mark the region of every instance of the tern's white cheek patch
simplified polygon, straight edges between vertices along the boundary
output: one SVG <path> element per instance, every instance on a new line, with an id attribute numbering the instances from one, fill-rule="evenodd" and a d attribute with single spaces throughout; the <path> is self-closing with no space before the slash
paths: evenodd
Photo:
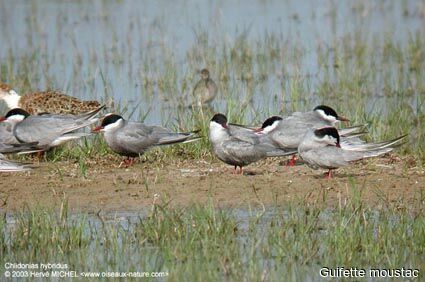
<path id="1" fill-rule="evenodd" d="M 329 115 L 328 115 L 322 110 L 316 110 L 319 115 L 325 120 L 331 123 L 332 124 L 334 124 L 340 120 L 335 119 L 337 118 L 336 117 Z"/>
<path id="2" fill-rule="evenodd" d="M 8 116 L 7 121 L 14 122 L 19 122 L 25 119 L 25 116 L 23 115 L 13 115 L 9 117 Z"/>
<path id="3" fill-rule="evenodd" d="M 209 126 L 210 132 L 210 138 L 212 142 L 218 142 L 227 137 L 228 134 L 226 129 L 222 127 L 222 125 L 212 121 Z"/>
<path id="4" fill-rule="evenodd" d="M 278 124 L 279 126 L 280 121 L 276 121 L 271 125 L 266 127 L 261 131 L 265 134 L 266 134 L 272 131 L 277 128 Z"/>
<path id="5" fill-rule="evenodd" d="M 121 127 L 123 121 L 124 120 L 120 119 L 115 122 L 111 124 L 109 124 L 105 126 L 104 125 L 103 131 L 112 131 L 116 129 Z"/>

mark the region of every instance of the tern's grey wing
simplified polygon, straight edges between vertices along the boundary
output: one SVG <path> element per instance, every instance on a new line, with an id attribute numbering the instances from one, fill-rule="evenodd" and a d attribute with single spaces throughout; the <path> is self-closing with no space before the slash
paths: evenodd
<path id="1" fill-rule="evenodd" d="M 3 155 L 0 154 L 0 172 L 13 172 L 26 171 L 31 169 L 31 167 L 30 166 L 26 164 L 22 164 L 17 162 L 11 161 L 4 159 Z"/>
<path id="2" fill-rule="evenodd" d="M 1 122 L 0 125 L 0 143 L 9 144 L 15 144 L 19 143 L 19 142 L 14 135 L 13 130 L 13 125 L 7 122 Z"/>
<path id="3" fill-rule="evenodd" d="M 356 150 L 365 147 L 365 146 L 367 143 L 363 140 L 358 137 L 340 137 L 340 144 L 341 148 L 348 150 Z"/>
<path id="4" fill-rule="evenodd" d="M 86 112 L 79 115 L 75 116 L 77 119 L 86 120 L 90 119 L 96 116 L 100 111 L 106 107 L 106 105 L 103 105 L 99 107 L 98 108 L 91 111 Z"/>
<path id="5" fill-rule="evenodd" d="M 288 117 L 303 118 L 303 115 L 305 115 L 305 112 L 294 112 L 288 116 L 285 117 Z"/>
<path id="6" fill-rule="evenodd" d="M 258 139 L 258 135 L 255 133 L 253 129 L 244 127 L 239 125 L 231 124 L 228 125 L 228 130 L 230 135 L 233 136 L 240 138 L 245 141 L 251 143 L 256 143 L 256 141 L 254 140 Z"/>
<path id="7" fill-rule="evenodd" d="M 236 138 L 231 138 L 228 140 L 223 142 L 221 148 L 224 153 L 228 159 L 231 159 L 234 164 L 241 165 L 246 165 L 259 160 L 267 156 L 265 151 L 261 149 L 257 150 L 255 145 L 249 142 Z"/>
<path id="8" fill-rule="evenodd" d="M 359 138 L 357 137 L 342 137 L 340 143 L 341 147 L 346 150 L 359 151 L 364 152 L 380 150 L 388 148 L 393 148 L 402 145 L 407 135 L 403 135 L 403 136 L 398 137 L 388 141 L 377 142 L 371 143 L 367 143 Z"/>
<path id="9" fill-rule="evenodd" d="M 0 143 L 0 153 L 5 153 L 3 154 L 12 153 L 21 153 L 32 152 L 37 151 L 37 146 L 36 148 L 37 142 L 33 142 L 35 143 L 26 143 L 8 144 Z"/>
<path id="10" fill-rule="evenodd" d="M 233 123 L 228 123 L 228 128 L 231 134 L 233 133 L 231 132 L 236 132 L 240 131 L 244 132 L 247 131 L 251 131 L 249 132 L 256 131 L 254 130 L 259 128 L 260 127 L 254 126 L 249 126 L 241 125 Z"/>
<path id="11" fill-rule="evenodd" d="M 342 136 L 349 137 L 353 135 L 356 135 L 360 133 L 368 133 L 365 130 L 367 126 L 367 124 L 362 124 L 360 125 L 355 125 L 350 127 L 342 128 L 338 129 L 339 135 Z"/>
<path id="12" fill-rule="evenodd" d="M 296 149 L 301 142 L 305 134 L 311 129 L 315 128 L 319 128 L 332 125 L 330 123 L 318 117 L 316 112 L 307 112 L 305 113 L 296 113 L 283 119 L 275 129 L 269 133 L 272 140 L 276 142 L 281 148 L 292 149 Z"/>
<path id="13" fill-rule="evenodd" d="M 185 142 L 191 140 L 196 137 L 196 133 L 192 132 L 188 133 L 182 133 L 172 132 L 171 130 L 161 127 L 157 126 L 153 126 L 151 132 L 151 136 L 153 139 L 157 139 L 157 144 L 155 145 L 168 145 L 172 144 Z"/>
<path id="14" fill-rule="evenodd" d="M 129 122 L 126 126 L 117 132 L 114 141 L 115 147 L 119 147 L 120 154 L 125 154 L 125 152 L 135 154 L 141 154 L 151 147 L 156 146 L 173 144 L 187 141 L 193 137 L 193 133 L 175 133 L 168 129 L 158 126 L 148 126 L 141 123 L 137 123 Z"/>
<path id="15" fill-rule="evenodd" d="M 283 156 L 292 155 L 297 153 L 297 149 L 293 148 L 282 148 L 271 139 L 269 134 L 263 134 L 259 133 L 261 134 L 257 134 L 259 142 L 257 144 L 257 150 L 262 150 L 266 153 L 268 157 L 279 156 Z"/>
<path id="16" fill-rule="evenodd" d="M 374 157 L 390 152 L 395 148 L 389 147 L 379 149 L 375 149 L 367 151 L 361 151 L 347 150 L 340 148 L 332 146 L 327 146 L 325 147 L 317 148 L 302 152 L 300 152 L 300 157 L 309 164 L 314 167 L 331 168 L 336 168 L 347 165 L 351 162 L 360 160 L 366 158 Z"/>
<path id="17" fill-rule="evenodd" d="M 240 127 L 236 127 L 234 126 L 229 129 L 229 132 L 232 138 L 248 143 L 253 145 L 261 143 L 260 142 L 261 135 L 254 132 L 254 131 Z"/>
<path id="18" fill-rule="evenodd" d="M 295 112 L 293 113 L 289 116 L 287 118 L 298 121 L 298 122 L 313 123 L 317 121 L 319 119 L 314 111 L 309 111 L 307 112 Z"/>
<path id="19" fill-rule="evenodd" d="M 299 113 L 295 113 L 290 116 L 286 117 L 283 121 L 294 124 L 303 124 L 311 128 L 318 128 L 328 126 L 332 126 L 332 123 L 322 118 L 317 112 L 313 111 L 308 111 L 310 112 Z"/>
<path id="20" fill-rule="evenodd" d="M 279 126 L 269 133 L 270 137 L 280 148 L 287 149 L 296 149 L 302 140 L 307 131 L 313 126 L 307 123 L 303 123 L 299 121 L 292 119 L 284 119 L 279 125 Z"/>
<path id="21" fill-rule="evenodd" d="M 107 133 L 104 135 L 107 142 L 113 151 L 126 156 L 136 156 L 143 153 L 151 147 L 156 145 L 158 141 L 158 137 L 151 135 L 152 131 L 152 127 L 147 126 L 141 123 L 132 122 L 128 122 L 124 127 L 120 129 L 115 132 Z"/>
<path id="22" fill-rule="evenodd" d="M 313 149 L 306 151 L 301 151 L 299 155 L 308 164 L 313 167 L 318 167 L 330 169 L 331 168 L 336 168 L 348 165 L 351 161 L 355 161 L 364 158 L 363 153 L 354 151 L 346 151 L 340 148 L 331 146 L 324 147 Z"/>
<path id="23" fill-rule="evenodd" d="M 260 142 L 260 139 L 243 139 L 239 137 L 232 136 L 229 140 L 222 142 L 222 150 L 228 157 L 233 159 L 234 163 L 245 165 L 259 160 L 263 158 L 270 157 L 274 157 L 295 154 L 296 152 L 295 150 L 290 152 L 277 148 L 273 144 L 265 142 Z"/>
<path id="24" fill-rule="evenodd" d="M 71 119 L 67 119 L 57 118 L 49 116 L 30 116 L 24 120 L 20 123 L 16 125 L 14 132 L 16 138 L 21 142 L 39 142 L 38 145 L 42 147 L 48 145 L 56 139 L 61 136 L 65 134 L 87 126 L 93 124 L 97 120 L 90 120 L 76 121 Z"/>

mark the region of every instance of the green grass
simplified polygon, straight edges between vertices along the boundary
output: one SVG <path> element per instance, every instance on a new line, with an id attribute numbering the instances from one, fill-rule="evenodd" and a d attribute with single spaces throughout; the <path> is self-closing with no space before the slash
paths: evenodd
<path id="1" fill-rule="evenodd" d="M 281 276 L 293 281 L 319 278 L 320 267 L 397 268 L 403 267 L 423 270 L 425 266 L 425 220 L 422 208 L 398 211 L 388 206 L 376 211 L 365 207 L 360 199 L 358 190 L 353 186 L 349 204 L 331 209 L 321 204 L 325 197 L 312 205 L 299 200 L 284 207 L 270 207 L 266 210 L 238 210 L 234 211 L 218 209 L 211 205 L 203 206 L 194 205 L 184 208 L 169 208 L 166 203 L 154 203 L 149 211 L 117 221 L 107 220 L 103 217 L 79 213 L 75 215 L 68 214 L 66 200 L 55 210 L 41 208 L 25 209 L 13 216 L 15 222 L 10 226 L 4 216 L 0 222 L 0 264 L 2 268 L 5 262 L 58 262 L 68 264 L 69 270 L 84 271 L 162 271 L 170 273 L 166 280 L 174 281 L 189 280 L 194 281 L 239 280 L 258 281 L 263 279 L 277 281 Z"/>

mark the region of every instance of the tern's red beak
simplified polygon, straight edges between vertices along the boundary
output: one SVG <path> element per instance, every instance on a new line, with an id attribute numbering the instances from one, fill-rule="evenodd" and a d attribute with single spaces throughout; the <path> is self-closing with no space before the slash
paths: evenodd
<path id="1" fill-rule="evenodd" d="M 6 120 L 6 117 L 2 116 L 1 118 L 0 116 L 0 122 L 2 122 Z"/>
<path id="2" fill-rule="evenodd" d="M 102 126 L 98 126 L 93 129 L 92 128 L 92 132 L 99 132 L 104 128 Z"/>
<path id="3" fill-rule="evenodd" d="M 259 133 L 263 131 L 263 128 L 259 128 L 252 130 L 256 133 Z"/>

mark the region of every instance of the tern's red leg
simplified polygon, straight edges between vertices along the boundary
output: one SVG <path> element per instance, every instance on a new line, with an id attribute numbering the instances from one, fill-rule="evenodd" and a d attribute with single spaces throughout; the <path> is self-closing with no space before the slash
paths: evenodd
<path id="1" fill-rule="evenodd" d="M 243 174 L 243 170 L 242 166 L 239 166 L 240 169 L 239 168 L 239 172 L 237 168 L 238 166 L 236 164 L 234 167 L 233 174 Z"/>
<path id="2" fill-rule="evenodd" d="M 44 155 L 44 151 L 38 151 L 37 153 L 37 157 L 39 162 L 43 159 Z"/>
<path id="3" fill-rule="evenodd" d="M 119 167 L 124 166 L 127 168 L 128 167 L 133 165 L 134 163 L 134 158 L 127 157 L 127 158 L 122 161 L 119 166 Z"/>
<path id="4" fill-rule="evenodd" d="M 291 160 L 288 161 L 286 165 L 289 166 L 295 166 L 296 164 L 296 155 L 293 155 L 291 159 Z"/>
<path id="5" fill-rule="evenodd" d="M 325 173 L 325 178 L 327 179 L 331 179 L 332 177 L 332 170 L 330 169 L 329 168 L 328 172 Z"/>

